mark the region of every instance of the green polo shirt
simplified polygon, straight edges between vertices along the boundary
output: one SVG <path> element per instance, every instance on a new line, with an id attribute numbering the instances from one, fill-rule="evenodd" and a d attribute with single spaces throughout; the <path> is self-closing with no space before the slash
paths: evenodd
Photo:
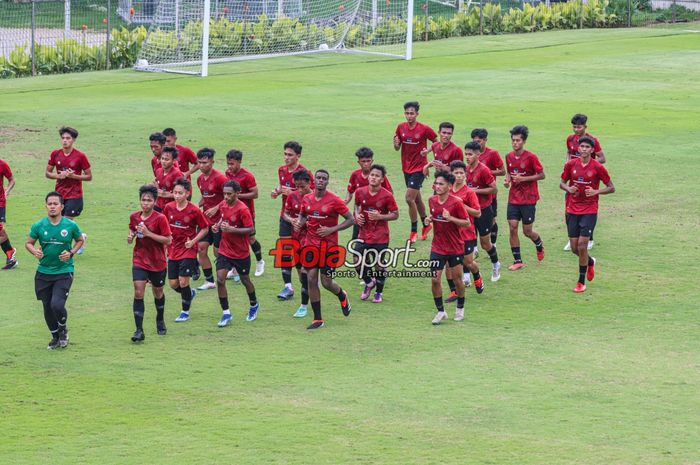
<path id="1" fill-rule="evenodd" d="M 59 255 L 64 251 L 70 251 L 73 241 L 80 239 L 82 234 L 77 224 L 73 221 L 63 217 L 59 223 L 55 225 L 51 223 L 48 217 L 46 217 L 32 225 L 29 236 L 39 242 L 44 255 L 40 261 L 37 271 L 46 274 L 53 274 L 74 273 L 74 268 L 73 259 L 64 262 L 59 259 Z"/>

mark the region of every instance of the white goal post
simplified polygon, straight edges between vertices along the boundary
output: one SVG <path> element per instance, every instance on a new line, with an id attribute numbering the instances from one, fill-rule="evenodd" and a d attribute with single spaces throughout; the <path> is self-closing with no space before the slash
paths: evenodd
<path id="1" fill-rule="evenodd" d="M 208 76 L 209 64 L 270 57 L 333 52 L 371 54 L 410 60 L 412 55 L 414 0 L 157 0 L 147 36 L 134 69 L 143 71 L 172 72 Z"/>

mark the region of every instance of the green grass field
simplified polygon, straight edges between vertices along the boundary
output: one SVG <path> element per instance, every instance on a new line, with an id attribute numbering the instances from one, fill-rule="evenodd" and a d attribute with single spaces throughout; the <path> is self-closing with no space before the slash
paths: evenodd
<path id="1" fill-rule="evenodd" d="M 9 199 L 7 230 L 19 249 L 32 222 L 44 215 L 43 197 L 54 185 L 42 175 L 50 151 L 60 145 L 55 129 L 67 123 L 81 130 L 77 145 L 91 157 L 95 180 L 86 186 L 86 210 L 79 223 L 90 236 L 86 254 L 77 259 L 76 279 L 69 302 L 71 345 L 66 351 L 47 351 L 48 332 L 33 292 L 34 259 L 21 249 L 19 269 L 0 273 L 0 384 L 0 464 L 13 464 L 538 464 L 700 464 L 698 309 L 697 271 L 700 195 L 692 174 L 700 169 L 697 123 L 700 119 L 700 35 L 683 32 L 700 27 L 691 24 L 673 29 L 589 30 L 472 38 L 418 44 L 414 61 L 373 61 L 353 56 L 298 57 L 214 66 L 208 79 L 127 71 L 91 73 L 5 81 L 0 88 L 0 156 L 14 168 L 18 186 Z M 280 303 L 274 297 L 281 287 L 280 274 L 269 265 L 265 275 L 255 280 L 262 307 L 258 321 L 245 323 L 246 299 L 241 285 L 229 285 L 235 324 L 223 331 L 216 327 L 220 311 L 214 290 L 197 297 L 189 324 L 172 323 L 180 307 L 175 292 L 167 291 L 168 336 L 155 336 L 153 300 L 146 299 L 146 342 L 132 345 L 130 250 L 125 241 L 128 215 L 138 207 L 137 188 L 151 179 L 147 134 L 171 125 L 178 130 L 181 142 L 196 148 L 211 146 L 223 154 L 233 146 L 245 151 L 244 163 L 256 174 L 263 194 L 256 205 L 259 238 L 266 251 L 275 239 L 279 203 L 269 198 L 285 140 L 298 139 L 304 146 L 303 164 L 330 169 L 332 189 L 341 193 L 355 164 L 353 153 L 361 144 L 374 148 L 377 161 L 388 165 L 401 207 L 401 218 L 392 227 L 396 245 L 409 233 L 398 158 L 390 143 L 405 101 L 414 99 L 422 103 L 421 119 L 435 127 L 444 119 L 457 123 L 456 141 L 463 144 L 472 127 L 488 127 L 491 145 L 505 153 L 509 148 L 508 128 L 525 123 L 532 129 L 528 147 L 541 156 L 546 172 L 536 226 L 545 241 L 547 258 L 538 264 L 532 244 L 523 241 L 525 269 L 505 276 L 479 296 L 468 288 L 466 322 L 432 327 L 433 307 L 428 280 L 388 281 L 382 305 L 361 302 L 356 279 L 339 281 L 352 294 L 353 314 L 343 319 L 334 296 L 322 294 L 328 328 L 309 335 L 305 322 L 290 318 L 299 301 Z M 594 254 L 599 259 L 598 275 L 584 295 L 573 295 L 578 263 L 564 251 L 563 196 L 558 187 L 570 117 L 578 111 L 589 115 L 589 130 L 600 137 L 618 193 L 603 198 Z M 504 265 L 511 259 L 504 234 L 497 240 Z M 500 226 L 504 232 L 505 194 L 500 192 Z M 420 256 L 428 255 L 429 243 L 419 243 Z"/>

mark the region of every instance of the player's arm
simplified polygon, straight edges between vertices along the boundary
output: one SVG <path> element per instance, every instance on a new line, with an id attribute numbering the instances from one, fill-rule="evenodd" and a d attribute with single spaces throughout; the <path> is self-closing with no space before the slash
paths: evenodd
<path id="1" fill-rule="evenodd" d="M 69 174 L 65 177 L 72 179 L 82 181 L 91 181 L 92 179 L 92 175 L 91 168 L 87 168 L 83 170 L 83 174 L 77 174 L 69 170 Z"/>
<path id="2" fill-rule="evenodd" d="M 224 219 L 219 227 L 220 230 L 224 232 L 242 235 L 255 235 L 255 227 L 251 225 L 250 227 L 243 227 L 241 228 L 229 225 Z M 250 221 L 252 222 L 252 218 Z"/>
<path id="3" fill-rule="evenodd" d="M 401 140 L 398 133 L 398 126 L 393 139 L 393 146 L 395 150 L 395 151 L 399 151 L 401 148 Z"/>
<path id="4" fill-rule="evenodd" d="M 494 177 L 500 176 L 504 176 L 506 172 L 504 165 L 501 165 L 500 167 L 490 171 Z"/>
<path id="5" fill-rule="evenodd" d="M 497 188 L 495 180 L 493 182 L 488 185 L 488 187 L 473 190 L 476 194 L 485 195 L 493 195 L 497 194 Z"/>
<path id="6" fill-rule="evenodd" d="M 543 170 L 542 172 L 534 174 L 535 175 L 525 176 L 516 176 L 512 178 L 512 182 L 518 183 L 536 181 L 544 180 L 545 178 L 545 174 Z"/>
<path id="7" fill-rule="evenodd" d="M 45 173 L 46 178 L 55 180 L 64 179 L 68 176 L 66 172 L 61 172 L 55 171 L 54 173 L 54 166 L 50 164 L 48 164 L 46 168 Z"/>
<path id="8" fill-rule="evenodd" d="M 13 176 L 8 178 L 8 185 L 5 191 L 6 196 L 9 196 L 11 192 L 15 185 L 15 179 Z"/>
<path id="9" fill-rule="evenodd" d="M 352 188 L 352 178 L 351 176 L 346 193 L 346 198 L 345 196 L 344 202 L 347 206 L 349 203 L 353 198 L 353 194 L 354 192 Z"/>
<path id="10" fill-rule="evenodd" d="M 258 198 L 259 194 L 258 187 L 254 186 L 255 187 L 251 187 L 249 192 L 245 193 L 239 193 L 238 196 L 239 199 L 253 200 Z"/>
<path id="11" fill-rule="evenodd" d="M 570 194 L 575 195 L 577 194 L 578 190 L 576 186 L 570 186 L 567 180 L 562 179 L 559 184 L 560 189 L 565 191 Z"/>
<path id="12" fill-rule="evenodd" d="M 26 241 L 25 244 L 25 248 L 33 255 L 38 259 L 44 258 L 43 257 L 43 251 L 35 246 L 37 239 L 33 237 L 29 236 Z"/>
<path id="13" fill-rule="evenodd" d="M 394 221 L 398 219 L 399 215 L 399 211 L 397 209 L 396 211 L 385 213 L 387 214 L 382 214 L 378 212 L 373 211 L 368 213 L 369 220 L 376 221 Z"/>
<path id="14" fill-rule="evenodd" d="M 602 164 L 605 164 L 606 160 L 605 154 L 602 150 L 600 151 L 595 153 L 597 161 Z"/>
<path id="15" fill-rule="evenodd" d="M 585 191 L 585 195 L 588 197 L 592 197 L 598 195 L 603 195 L 610 194 L 615 192 L 615 188 L 611 180 L 609 180 L 608 183 L 603 183 L 607 186 L 602 189 L 593 189 L 592 187 L 588 186 Z"/>
<path id="16" fill-rule="evenodd" d="M 307 217 L 306 215 L 303 211 L 299 213 L 298 219 L 299 229 L 301 229 L 305 226 L 307 222 Z"/>
<path id="17" fill-rule="evenodd" d="M 197 234 L 194 238 L 185 242 L 185 246 L 186 248 L 190 248 L 197 244 L 208 234 L 209 230 L 209 226 L 205 226 L 207 227 L 201 227 L 200 231 Z"/>
<path id="18" fill-rule="evenodd" d="M 471 224 L 471 222 L 466 214 L 466 208 L 462 210 L 465 214 L 466 218 L 461 218 L 457 216 L 452 215 L 447 209 L 443 209 L 443 218 L 449 222 L 453 223 L 460 227 L 469 227 Z"/>
<path id="19" fill-rule="evenodd" d="M 136 232 L 140 233 L 145 237 L 149 238 L 160 244 L 168 246 L 172 243 L 172 236 L 170 235 L 166 236 L 157 234 L 152 231 L 150 231 L 146 225 L 142 223 L 137 226 L 137 230 Z M 131 236 L 131 230 L 130 233 Z"/>
<path id="20" fill-rule="evenodd" d="M 468 214 L 473 217 L 475 218 L 479 218 L 481 215 L 481 209 L 477 209 L 473 208 L 466 204 L 465 205 L 464 204 L 465 208 L 466 209 Z"/>

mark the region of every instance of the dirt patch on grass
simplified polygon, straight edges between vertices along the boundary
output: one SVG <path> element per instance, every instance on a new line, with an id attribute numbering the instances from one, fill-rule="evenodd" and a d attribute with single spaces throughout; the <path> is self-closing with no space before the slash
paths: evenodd
<path id="1" fill-rule="evenodd" d="M 0 126 L 0 147 L 17 141 L 27 136 L 28 133 L 39 133 L 43 131 L 37 129 L 29 128 L 25 128 L 6 126 Z"/>

